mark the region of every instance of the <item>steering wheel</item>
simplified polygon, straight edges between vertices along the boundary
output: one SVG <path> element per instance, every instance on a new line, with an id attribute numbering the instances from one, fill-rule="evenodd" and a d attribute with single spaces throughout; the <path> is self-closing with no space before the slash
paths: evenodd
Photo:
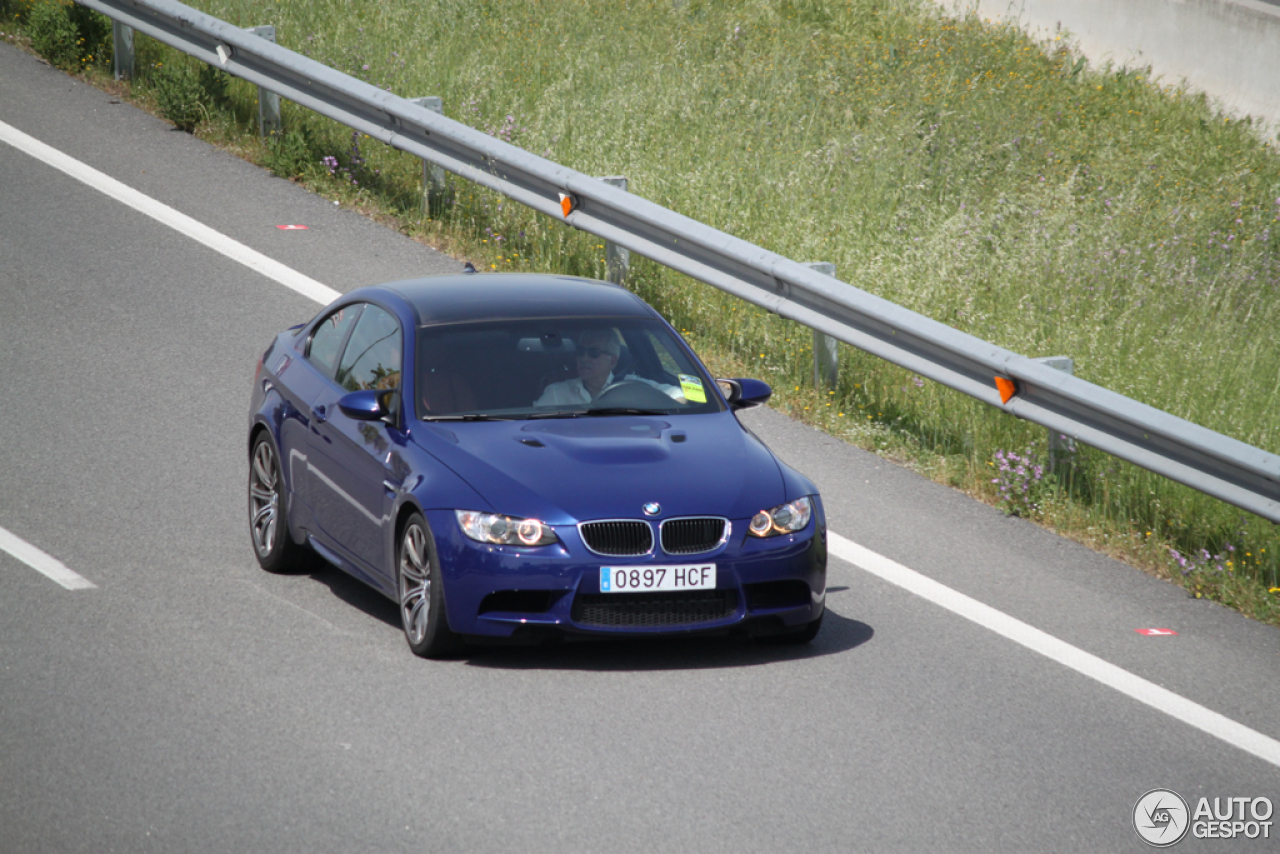
<path id="1" fill-rule="evenodd" d="M 634 380 L 621 380 L 604 388 L 591 404 L 591 408 L 607 408 L 668 409 L 679 406 L 678 402 L 661 390 L 646 383 Z"/>

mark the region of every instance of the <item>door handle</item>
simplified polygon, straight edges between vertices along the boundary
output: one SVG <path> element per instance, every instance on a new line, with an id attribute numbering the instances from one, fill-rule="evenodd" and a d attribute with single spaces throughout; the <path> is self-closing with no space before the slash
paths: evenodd
<path id="1" fill-rule="evenodd" d="M 311 413 L 318 423 L 324 423 L 327 418 L 327 409 L 325 405 L 320 405 L 312 408 Z"/>

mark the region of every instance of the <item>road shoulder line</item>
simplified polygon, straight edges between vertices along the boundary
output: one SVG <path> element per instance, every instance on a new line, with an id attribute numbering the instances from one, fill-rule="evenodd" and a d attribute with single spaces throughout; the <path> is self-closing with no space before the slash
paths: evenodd
<path id="1" fill-rule="evenodd" d="M 0 526 L 0 549 L 68 590 L 93 589 L 96 585 L 69 568 L 55 558 L 13 534 Z"/>
<path id="2" fill-rule="evenodd" d="M 5 123 L 0 121 L 0 140 L 81 182 L 233 260 L 325 306 L 338 297 L 340 293 L 154 199 Z"/>
<path id="3" fill-rule="evenodd" d="M 828 549 L 831 554 L 886 581 L 933 603 L 1132 698 L 1280 768 L 1280 742 L 1121 668 L 955 590 L 833 532 L 828 532 Z"/>

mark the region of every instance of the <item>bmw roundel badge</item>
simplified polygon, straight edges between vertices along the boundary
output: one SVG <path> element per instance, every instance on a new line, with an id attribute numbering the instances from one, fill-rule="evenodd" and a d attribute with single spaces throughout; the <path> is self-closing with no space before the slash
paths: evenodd
<path id="1" fill-rule="evenodd" d="M 643 505 L 643 512 L 649 516 L 657 516 L 661 511 L 661 506 L 655 502 L 649 502 Z"/>

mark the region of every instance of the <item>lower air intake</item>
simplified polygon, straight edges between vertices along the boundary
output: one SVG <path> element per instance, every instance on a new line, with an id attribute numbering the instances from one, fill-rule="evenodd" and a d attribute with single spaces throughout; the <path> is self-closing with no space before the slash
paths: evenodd
<path id="1" fill-rule="evenodd" d="M 701 590 L 650 593 L 580 594 L 575 599 L 571 615 L 574 622 L 583 625 L 617 628 L 643 628 L 684 627 L 723 620 L 735 615 L 739 599 L 736 590 Z"/>

